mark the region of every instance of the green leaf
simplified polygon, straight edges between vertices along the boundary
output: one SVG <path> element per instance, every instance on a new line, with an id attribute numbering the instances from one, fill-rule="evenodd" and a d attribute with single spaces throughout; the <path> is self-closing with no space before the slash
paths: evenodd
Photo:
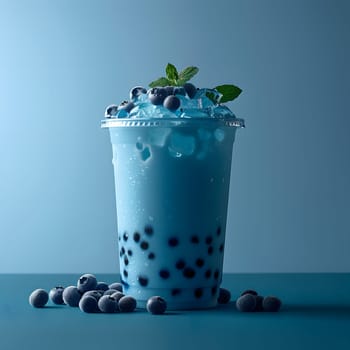
<path id="1" fill-rule="evenodd" d="M 238 97 L 242 91 L 243 90 L 234 85 L 221 85 L 214 88 L 221 93 L 223 95 L 220 100 L 220 103 L 224 103 L 230 101 L 231 101 Z"/>
<path id="2" fill-rule="evenodd" d="M 170 85 L 172 85 L 173 84 L 169 81 L 170 80 L 164 77 L 162 77 L 154 81 L 149 84 L 149 87 L 153 88 L 154 87 L 164 87 Z"/>
<path id="3" fill-rule="evenodd" d="M 193 76 L 197 74 L 199 70 L 197 67 L 191 66 L 190 66 L 181 71 L 178 75 L 179 85 L 183 85 L 185 83 L 190 80 Z M 181 84 L 180 83 L 181 81 Z"/>
<path id="4" fill-rule="evenodd" d="M 178 78 L 178 73 L 176 67 L 170 63 L 168 63 L 166 67 L 166 72 L 167 78 L 171 81 L 176 82 Z"/>

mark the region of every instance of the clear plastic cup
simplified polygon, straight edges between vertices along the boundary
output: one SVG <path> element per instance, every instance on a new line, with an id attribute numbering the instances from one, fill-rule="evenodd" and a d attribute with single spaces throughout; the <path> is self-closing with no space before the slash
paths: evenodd
<path id="1" fill-rule="evenodd" d="M 164 297 L 170 310 L 212 308 L 217 304 L 218 293 L 222 277 L 227 212 L 233 145 L 237 128 L 244 127 L 244 120 L 235 118 L 153 118 L 151 119 L 107 119 L 102 122 L 102 128 L 109 128 L 113 151 L 118 235 L 121 279 L 125 293 L 136 298 L 139 307 L 145 307 L 148 298 L 155 295 Z"/>

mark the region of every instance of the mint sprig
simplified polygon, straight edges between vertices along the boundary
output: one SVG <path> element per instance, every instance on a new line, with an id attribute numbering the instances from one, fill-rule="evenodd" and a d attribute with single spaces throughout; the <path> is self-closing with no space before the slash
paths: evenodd
<path id="1" fill-rule="evenodd" d="M 149 86 L 151 88 L 159 86 L 161 87 L 168 86 L 182 86 L 188 81 L 196 74 L 198 73 L 199 69 L 196 67 L 191 66 L 186 68 L 180 72 L 178 72 L 176 68 L 173 64 L 169 63 L 168 63 L 165 70 L 166 72 L 166 77 L 162 77 L 150 83 Z"/>
<path id="2" fill-rule="evenodd" d="M 179 73 L 177 69 L 172 63 L 168 63 L 165 70 L 166 74 L 166 77 L 161 77 L 156 80 L 151 82 L 148 86 L 152 88 L 154 87 L 177 86 L 182 86 L 197 74 L 199 70 L 197 67 L 191 66 L 184 69 Z M 241 94 L 242 90 L 238 86 L 227 84 L 217 86 L 212 90 L 216 90 L 220 95 L 220 97 L 212 92 L 208 91 L 206 94 L 207 97 L 212 100 L 215 104 L 228 102 L 234 100 Z"/>

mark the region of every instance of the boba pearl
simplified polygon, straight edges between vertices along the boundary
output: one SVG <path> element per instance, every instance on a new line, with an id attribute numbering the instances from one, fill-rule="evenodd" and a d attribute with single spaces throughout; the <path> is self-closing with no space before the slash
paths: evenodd
<path id="1" fill-rule="evenodd" d="M 29 298 L 29 302 L 33 307 L 37 308 L 41 308 L 45 306 L 47 304 L 49 297 L 48 293 L 43 289 L 36 289 L 30 294 Z"/>
<path id="2" fill-rule="evenodd" d="M 109 285 L 109 289 L 113 289 L 119 291 L 119 292 L 123 292 L 123 288 L 121 283 L 117 282 L 115 282 Z"/>
<path id="3" fill-rule="evenodd" d="M 264 311 L 271 312 L 276 312 L 280 309 L 281 305 L 282 304 L 280 299 L 274 296 L 266 296 L 263 300 L 262 304 L 263 308 Z"/>
<path id="4" fill-rule="evenodd" d="M 146 305 L 146 308 L 149 313 L 159 315 L 159 314 L 163 314 L 166 310 L 167 306 L 166 302 L 162 297 L 158 296 L 154 296 L 150 298 L 149 298 Z"/>
<path id="5" fill-rule="evenodd" d="M 98 308 L 99 308 L 101 312 L 108 313 L 115 313 L 119 311 L 118 304 L 115 298 L 111 297 L 111 295 L 105 295 L 101 297 L 98 302 Z"/>
<path id="6" fill-rule="evenodd" d="M 49 297 L 51 301 L 55 304 L 60 305 L 64 304 L 63 298 L 62 296 L 64 289 L 65 288 L 61 286 L 57 286 L 57 287 L 52 288 L 49 293 Z"/>
<path id="7" fill-rule="evenodd" d="M 256 304 L 256 299 L 254 295 L 250 294 L 245 294 L 237 299 L 236 304 L 237 309 L 242 312 L 252 312 L 255 310 Z"/>
<path id="8" fill-rule="evenodd" d="M 218 300 L 217 300 L 219 304 L 225 304 L 229 303 L 230 299 L 231 299 L 231 295 L 230 291 L 224 288 L 219 288 L 219 293 Z"/>
<path id="9" fill-rule="evenodd" d="M 83 293 L 90 290 L 94 290 L 96 288 L 97 284 L 97 280 L 95 276 L 91 274 L 83 274 L 79 279 L 77 283 L 77 287 L 79 291 L 79 292 Z"/>
<path id="10" fill-rule="evenodd" d="M 77 287 L 73 286 L 69 286 L 65 288 L 62 295 L 64 302 L 68 305 L 72 307 L 78 307 L 80 299 L 81 299 L 82 295 L 79 291 Z"/>
<path id="11" fill-rule="evenodd" d="M 80 310 L 86 313 L 94 313 L 99 312 L 98 304 L 98 300 L 92 296 L 90 295 L 84 296 L 86 295 L 84 295 L 79 302 L 79 306 Z"/>
<path id="12" fill-rule="evenodd" d="M 122 296 L 118 301 L 118 305 L 120 312 L 131 312 L 135 310 L 136 306 L 136 299 L 130 296 Z"/>

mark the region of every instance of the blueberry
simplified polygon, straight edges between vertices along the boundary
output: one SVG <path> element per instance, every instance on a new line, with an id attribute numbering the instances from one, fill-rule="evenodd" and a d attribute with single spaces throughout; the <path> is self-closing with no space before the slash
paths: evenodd
<path id="1" fill-rule="evenodd" d="M 94 290 L 96 288 L 97 284 L 97 280 L 95 276 L 91 274 L 83 274 L 79 279 L 77 283 L 77 287 L 79 291 L 79 292 L 83 293 L 90 290 Z"/>
<path id="2" fill-rule="evenodd" d="M 111 295 L 115 293 L 116 292 L 118 292 L 118 290 L 114 289 L 109 289 L 105 291 L 104 291 L 103 295 Z"/>
<path id="3" fill-rule="evenodd" d="M 173 111 L 177 110 L 180 106 L 181 103 L 179 98 L 173 95 L 169 95 L 164 99 L 163 106 L 168 109 L 172 111 Z"/>
<path id="4" fill-rule="evenodd" d="M 69 286 L 65 288 L 62 295 L 64 302 L 68 305 L 72 307 L 78 307 L 79 303 L 80 300 L 82 295 L 79 291 L 77 287 L 73 286 Z"/>
<path id="5" fill-rule="evenodd" d="M 123 101 L 123 103 L 122 101 L 118 107 L 118 111 L 124 110 L 125 111 L 129 113 L 135 106 L 133 102 L 129 101 Z"/>
<path id="6" fill-rule="evenodd" d="M 185 96 L 186 94 L 186 89 L 185 91 L 184 87 L 175 87 L 174 89 L 174 93 L 172 94 L 177 95 L 181 95 Z"/>
<path id="7" fill-rule="evenodd" d="M 164 88 L 168 96 L 170 95 L 174 95 L 174 93 L 175 87 L 173 86 L 167 86 Z"/>
<path id="8" fill-rule="evenodd" d="M 95 288 L 95 290 L 100 290 L 105 291 L 109 289 L 109 287 L 107 283 L 103 282 L 98 282 Z"/>
<path id="9" fill-rule="evenodd" d="M 264 300 L 263 296 L 259 295 L 257 295 L 256 298 L 256 304 L 255 311 L 263 311 L 263 298 Z"/>
<path id="10" fill-rule="evenodd" d="M 161 87 L 153 87 L 155 88 L 151 88 L 148 92 L 148 97 L 151 103 L 155 105 L 161 105 L 166 97 L 167 97 L 167 94 L 165 88 Z"/>
<path id="11" fill-rule="evenodd" d="M 197 89 L 193 84 L 189 83 L 185 83 L 184 86 L 183 86 L 189 98 L 193 98 L 195 95 L 197 91 Z"/>
<path id="12" fill-rule="evenodd" d="M 47 303 L 49 298 L 48 292 L 43 289 L 36 289 L 30 294 L 29 298 L 29 302 L 33 307 L 40 308 L 44 307 Z"/>
<path id="13" fill-rule="evenodd" d="M 85 296 L 85 295 L 80 299 L 79 303 L 79 307 L 81 311 L 88 313 L 95 313 L 99 312 L 98 304 L 98 300 L 92 296 L 90 295 Z"/>
<path id="14" fill-rule="evenodd" d="M 274 296 L 267 296 L 265 297 L 264 298 L 262 304 L 264 311 L 272 312 L 276 312 L 280 309 L 281 305 L 282 304 L 280 299 Z"/>
<path id="15" fill-rule="evenodd" d="M 109 296 L 113 297 L 117 302 L 121 299 L 121 298 L 125 296 L 122 292 L 117 291 L 115 292 Z"/>
<path id="16" fill-rule="evenodd" d="M 112 118 L 117 116 L 118 110 L 118 106 L 114 104 L 110 105 L 106 108 L 105 113 L 105 118 Z"/>
<path id="17" fill-rule="evenodd" d="M 122 312 L 131 312 L 135 310 L 136 306 L 136 301 L 133 297 L 129 296 L 123 296 L 119 299 L 118 304 L 119 310 Z"/>
<path id="18" fill-rule="evenodd" d="M 147 92 L 147 91 L 144 87 L 140 86 L 137 86 L 133 88 L 130 91 L 130 99 L 133 100 L 138 99 L 136 98 L 142 94 L 146 94 Z"/>
<path id="19" fill-rule="evenodd" d="M 61 286 L 57 286 L 57 287 L 52 288 L 49 293 L 49 297 L 51 301 L 55 304 L 60 305 L 64 304 L 63 298 L 62 296 L 64 289 L 65 288 Z"/>
<path id="20" fill-rule="evenodd" d="M 147 302 L 146 307 L 147 311 L 152 314 L 162 314 L 166 311 L 167 305 L 165 300 L 159 296 L 154 296 L 150 298 L 149 298 Z"/>
<path id="21" fill-rule="evenodd" d="M 98 308 L 99 308 L 101 312 L 108 313 L 115 313 L 119 311 L 118 304 L 115 298 L 114 298 L 109 295 L 105 295 L 101 297 L 98 302 Z"/>
<path id="22" fill-rule="evenodd" d="M 114 289 L 118 291 L 123 292 L 123 288 L 121 283 L 117 282 L 115 282 L 109 285 L 109 289 Z"/>
<path id="23" fill-rule="evenodd" d="M 103 296 L 103 292 L 105 291 L 101 290 L 90 290 L 92 291 L 87 291 L 87 292 L 83 294 L 82 298 L 89 296 L 90 296 L 94 297 L 97 301 Z"/>
<path id="24" fill-rule="evenodd" d="M 229 290 L 223 288 L 219 288 L 219 293 L 218 300 L 217 300 L 219 304 L 226 304 L 230 301 L 231 297 L 231 294 Z"/>
<path id="25" fill-rule="evenodd" d="M 242 296 L 246 294 L 250 294 L 256 296 L 259 294 L 254 290 L 249 289 L 244 291 L 241 293 L 241 297 Z"/>
<path id="26" fill-rule="evenodd" d="M 236 302 L 236 306 L 239 311 L 244 312 L 251 312 L 255 310 L 256 304 L 256 299 L 254 295 L 250 294 L 246 294 L 244 295 L 239 297 Z"/>

